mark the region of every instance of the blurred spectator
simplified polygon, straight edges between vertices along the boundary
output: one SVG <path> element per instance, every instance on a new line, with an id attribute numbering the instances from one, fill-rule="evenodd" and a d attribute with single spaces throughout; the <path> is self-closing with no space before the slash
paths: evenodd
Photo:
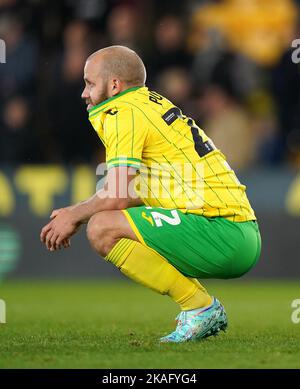
<path id="1" fill-rule="evenodd" d="M 0 3 L 0 11 L 5 11 L 9 10 L 13 7 L 17 5 L 18 1 L 19 0 L 1 0 Z"/>
<path id="2" fill-rule="evenodd" d="M 218 86 L 210 86 L 205 91 L 203 96 L 201 105 L 203 117 L 203 127 L 216 145 L 226 156 L 229 163 L 233 169 L 243 169 L 251 165 L 255 159 L 257 147 L 256 140 L 248 117 L 246 113 L 231 96 Z"/>
<path id="3" fill-rule="evenodd" d="M 287 138 L 287 142 L 288 156 L 290 161 L 295 167 L 300 168 L 300 133 L 299 129 L 290 132 Z"/>
<path id="4" fill-rule="evenodd" d="M 278 60 L 283 50 L 289 45 L 288 38 L 297 20 L 297 14 L 294 0 L 223 0 L 203 5 L 194 11 L 192 18 L 192 30 L 189 39 L 189 47 L 193 52 L 197 52 L 200 47 L 202 42 L 198 40 L 198 29 L 203 30 L 203 28 L 208 30 L 215 29 L 219 31 L 227 41 L 230 48 L 237 52 L 245 55 L 261 65 L 272 65 Z"/>
<path id="5" fill-rule="evenodd" d="M 102 0 L 78 0 L 74 1 L 70 1 L 68 5 L 73 9 L 74 17 L 79 18 L 86 20 L 96 19 L 97 20 L 102 17 L 108 5 L 108 1 Z"/>
<path id="6" fill-rule="evenodd" d="M 192 84 L 189 73 L 184 68 L 169 67 L 165 71 L 161 72 L 157 78 L 155 89 L 160 93 L 165 96 L 169 99 L 183 111 L 185 115 L 193 116 L 196 114 L 194 101 L 192 98 Z"/>
<path id="7" fill-rule="evenodd" d="M 83 78 L 84 65 L 87 57 L 91 52 L 89 45 L 89 29 L 85 23 L 78 21 L 72 21 L 66 27 L 64 33 L 64 44 L 63 51 L 55 54 L 48 74 L 49 78 L 47 88 L 49 91 L 44 103 L 47 104 L 46 119 L 48 130 L 55 141 L 51 146 L 53 156 L 55 160 L 62 162 L 74 162 L 91 161 L 98 147 L 101 143 L 96 141 L 96 135 L 89 124 L 87 119 L 88 115 L 84 104 L 81 100 L 81 95 L 84 83 Z"/>
<path id="8" fill-rule="evenodd" d="M 1 124 L 0 158 L 0 162 L 11 163 L 20 163 L 25 162 L 29 163 L 34 162 L 38 153 L 34 149 L 36 145 L 36 139 L 33 134 L 32 127 L 32 116 L 28 105 L 25 99 L 20 96 L 15 96 L 6 102 L 2 114 L 3 120 Z"/>
<path id="9" fill-rule="evenodd" d="M 139 46 L 138 42 L 139 38 L 139 25 L 140 21 L 138 17 L 137 10 L 129 5 L 120 5 L 112 10 L 108 17 L 107 26 L 108 45 L 123 45 L 131 48 L 131 49 L 139 51 Z"/>
<path id="10" fill-rule="evenodd" d="M 288 158 L 290 151 L 293 155 L 292 160 L 294 160 L 295 154 L 295 148 L 293 144 L 295 139 L 295 143 L 299 143 L 300 125 L 300 65 L 292 62 L 292 52 L 293 50 L 290 46 L 283 54 L 278 63 L 273 67 L 271 75 L 273 96 L 275 100 L 280 132 L 277 143 L 278 155 L 279 160 Z M 291 37 L 291 41 L 299 36 L 295 30 L 295 35 Z M 298 34 L 300 31 L 298 28 Z"/>
<path id="11" fill-rule="evenodd" d="M 6 47 L 6 64 L 0 66 L 0 100 L 4 100 L 9 96 L 19 93 L 30 96 L 34 95 L 35 91 L 34 87 L 36 79 L 38 60 L 38 54 L 37 43 L 30 35 L 25 33 L 23 27 L 22 22 L 16 17 L 9 14 L 0 15 L 0 36 L 5 41 Z"/>
<path id="12" fill-rule="evenodd" d="M 4 39 L 6 46 L 6 63 L 0 66 L 0 111 L 2 114 L 0 120 L 0 144 L 1 151 L 0 160 L 3 162 L 19 162 L 31 160 L 35 160 L 39 152 L 35 152 L 29 155 L 29 150 L 33 150 L 36 141 L 34 131 L 30 128 L 32 124 L 32 120 L 31 113 L 36 91 L 35 85 L 37 69 L 38 53 L 37 46 L 35 40 L 31 38 L 29 34 L 24 33 L 23 25 L 19 19 L 8 14 L 4 14 L 0 16 L 0 36 Z"/>
<path id="13" fill-rule="evenodd" d="M 257 163 L 264 165 L 272 165 L 278 163 L 280 156 L 278 147 L 279 131 L 276 114 L 275 114 L 276 110 L 272 96 L 269 90 L 265 89 L 259 89 L 248 96 L 246 104 L 248 114 L 251 118 L 251 123 L 253 131 L 253 135 L 256 139 L 257 146 L 257 150 L 256 154 L 257 158 Z"/>
<path id="14" fill-rule="evenodd" d="M 166 15 L 156 23 L 154 33 L 155 45 L 153 50 L 150 54 L 150 57 L 147 62 L 148 76 L 148 83 L 153 85 L 156 77 L 163 71 L 171 67 L 180 67 L 186 70 L 190 69 L 192 62 L 192 57 L 186 52 L 185 30 L 183 21 L 179 17 L 171 15 Z"/>

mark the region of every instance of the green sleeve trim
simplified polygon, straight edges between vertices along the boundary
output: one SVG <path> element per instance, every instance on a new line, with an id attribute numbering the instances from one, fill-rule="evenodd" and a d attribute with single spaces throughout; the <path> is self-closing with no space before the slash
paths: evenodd
<path id="1" fill-rule="evenodd" d="M 109 169 L 114 167 L 125 166 L 132 167 L 138 169 L 140 169 L 140 165 L 137 165 L 133 163 L 127 162 L 129 163 L 125 163 L 117 162 L 115 163 L 107 164 L 107 168 Z"/>
<path id="2" fill-rule="evenodd" d="M 126 157 L 115 157 L 117 158 L 113 158 L 107 161 L 107 164 L 117 161 L 124 162 L 128 162 L 126 161 L 132 162 L 130 161 L 141 163 L 141 160 L 136 158 Z"/>

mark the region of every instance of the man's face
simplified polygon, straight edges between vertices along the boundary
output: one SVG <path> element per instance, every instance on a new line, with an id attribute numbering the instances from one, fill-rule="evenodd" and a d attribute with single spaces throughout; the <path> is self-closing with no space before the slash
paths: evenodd
<path id="1" fill-rule="evenodd" d="M 93 61 L 87 61 L 84 70 L 84 75 L 85 87 L 81 96 L 86 102 L 87 106 L 87 110 L 89 110 L 95 106 L 99 104 L 109 98 L 108 93 L 108 82 L 103 79 L 103 76 L 101 76 L 101 64 L 97 63 Z"/>

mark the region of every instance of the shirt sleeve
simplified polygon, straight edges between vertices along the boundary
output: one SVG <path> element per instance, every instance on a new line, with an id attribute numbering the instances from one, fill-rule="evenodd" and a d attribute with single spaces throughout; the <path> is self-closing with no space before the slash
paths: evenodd
<path id="1" fill-rule="evenodd" d="M 117 110 L 107 115 L 105 123 L 106 164 L 108 169 L 117 166 L 131 166 L 139 170 L 142 160 L 142 154 L 148 130 L 145 121 L 140 113 L 131 108 Z"/>

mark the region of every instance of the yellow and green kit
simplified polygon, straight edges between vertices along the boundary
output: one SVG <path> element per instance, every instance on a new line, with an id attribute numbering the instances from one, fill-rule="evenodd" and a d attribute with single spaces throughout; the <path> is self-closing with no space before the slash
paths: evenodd
<path id="1" fill-rule="evenodd" d="M 106 160 L 108 168 L 119 166 L 131 166 L 137 170 L 136 189 L 145 206 L 126 209 L 124 213 L 141 243 L 150 247 L 166 258 L 170 263 L 184 274 L 192 277 L 213 278 L 226 278 L 237 277 L 248 271 L 256 262 L 259 256 L 261 244 L 259 231 L 255 215 L 246 196 L 246 187 L 240 183 L 225 157 L 203 130 L 198 127 L 194 120 L 184 115 L 181 110 L 161 95 L 144 87 L 136 87 L 128 89 L 92 108 L 89 112 L 89 118 L 106 149 Z"/>

